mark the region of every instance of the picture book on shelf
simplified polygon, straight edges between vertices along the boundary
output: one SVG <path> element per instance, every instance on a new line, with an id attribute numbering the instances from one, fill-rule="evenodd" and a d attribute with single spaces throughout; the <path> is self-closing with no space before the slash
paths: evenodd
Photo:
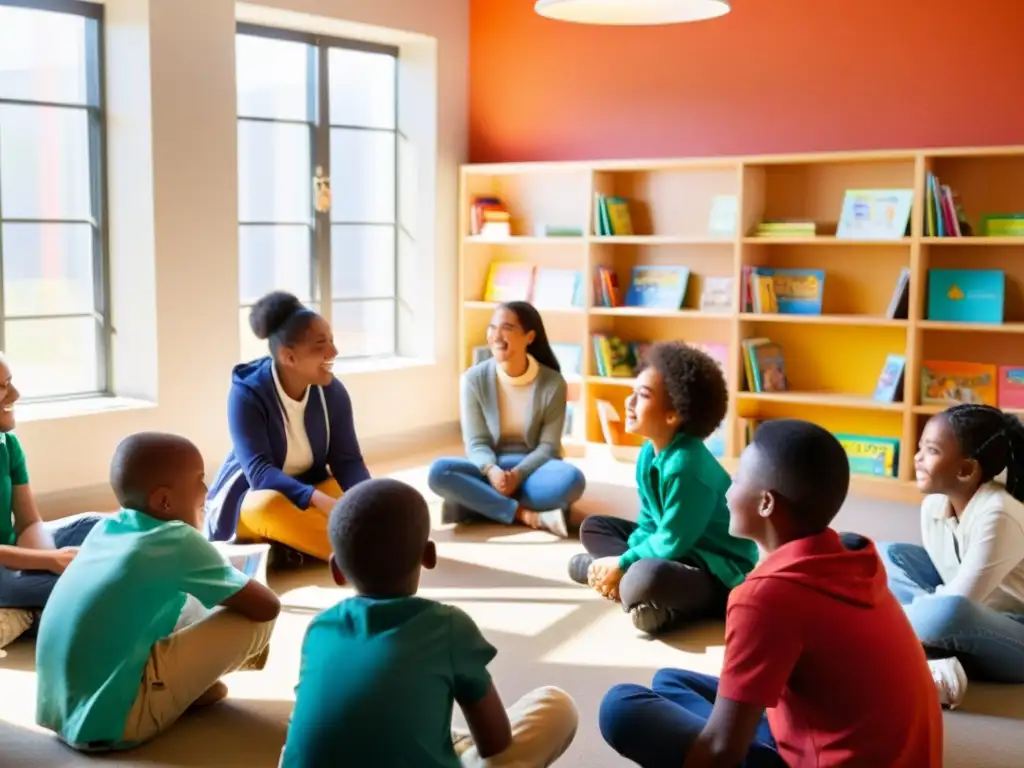
<path id="1" fill-rule="evenodd" d="M 762 221 L 757 226 L 753 236 L 764 238 L 783 238 L 788 239 L 802 237 L 813 237 L 817 235 L 818 226 L 816 222 L 804 220 L 786 220 L 778 219 Z"/>
<path id="2" fill-rule="evenodd" d="M 928 307 L 927 316 L 928 320 L 1000 324 L 1004 320 L 1005 273 L 1001 270 L 939 269 L 928 269 Z"/>
<path id="3" fill-rule="evenodd" d="M 924 361 L 921 370 L 921 402 L 925 404 L 939 404 L 972 403 L 996 406 L 998 401 L 997 388 L 997 367 L 993 365 L 969 362 L 941 361 Z"/>
<path id="4" fill-rule="evenodd" d="M 708 276 L 703 279 L 700 308 L 703 312 L 732 312 L 734 304 L 735 286 L 733 277 Z"/>
<path id="5" fill-rule="evenodd" d="M 836 434 L 835 436 L 846 452 L 850 462 L 851 474 L 866 475 L 881 477 L 897 477 L 898 470 L 900 441 L 895 438 L 866 436 L 847 434 Z"/>
<path id="6" fill-rule="evenodd" d="M 643 343 L 624 341 L 617 336 L 602 334 L 594 334 L 592 338 L 594 351 L 594 358 L 597 375 L 604 377 L 621 378 L 628 378 L 633 377 L 647 345 Z"/>
<path id="7" fill-rule="evenodd" d="M 766 338 L 755 338 L 742 341 L 744 367 L 748 391 L 757 393 L 786 391 L 788 387 L 785 371 L 784 357 L 782 347 Z"/>
<path id="8" fill-rule="evenodd" d="M 964 213 L 957 194 L 947 185 L 942 184 L 935 174 L 929 171 L 926 174 L 925 193 L 926 199 L 924 223 L 924 236 L 929 237 L 954 237 L 971 236 L 973 231 Z"/>
<path id="9" fill-rule="evenodd" d="M 752 298 L 753 307 L 749 310 L 757 313 L 815 315 L 822 314 L 825 270 L 780 268 L 751 267 L 745 277 L 752 282 L 750 293 Z"/>
<path id="10" fill-rule="evenodd" d="M 735 237 L 738 217 L 738 197 L 734 195 L 715 195 L 712 199 L 708 230 L 709 234 L 714 237 Z"/>
<path id="11" fill-rule="evenodd" d="M 484 291 L 484 302 L 529 301 L 533 285 L 534 271 L 534 266 L 525 262 L 497 261 L 491 263 Z"/>
<path id="12" fill-rule="evenodd" d="M 634 234 L 632 220 L 630 212 L 630 202 L 627 198 L 596 193 L 596 218 L 598 229 L 597 236 L 626 236 Z"/>
<path id="13" fill-rule="evenodd" d="M 873 400 L 881 402 L 897 402 L 902 400 L 903 385 L 906 361 L 906 356 L 898 354 L 889 354 L 877 382 L 873 395 Z"/>
<path id="14" fill-rule="evenodd" d="M 836 233 L 836 238 L 849 239 L 878 240 L 897 240 L 907 236 L 914 193 L 912 189 L 871 189 L 867 190 L 846 190 L 840 219 Z"/>
<path id="15" fill-rule="evenodd" d="M 677 310 L 682 307 L 685 297 L 690 271 L 686 266 L 635 265 L 632 270 L 631 281 L 626 297 L 626 306 Z"/>
<path id="16" fill-rule="evenodd" d="M 998 367 L 998 407 L 1006 409 L 1024 409 L 1024 366 L 1015 366 L 1003 365 Z"/>
<path id="17" fill-rule="evenodd" d="M 492 196 L 479 196 L 473 199 L 470 218 L 471 235 L 488 239 L 499 239 L 511 237 L 511 216 L 504 206 L 500 198 Z"/>
<path id="18" fill-rule="evenodd" d="M 909 267 L 902 268 L 895 287 L 886 312 L 886 317 L 892 319 L 908 319 L 909 315 L 909 287 L 911 271 Z"/>
<path id="19" fill-rule="evenodd" d="M 594 305 L 612 308 L 622 306 L 622 297 L 616 273 L 612 268 L 598 265 L 594 278 Z"/>
<path id="20" fill-rule="evenodd" d="M 531 294 L 531 301 L 538 309 L 551 308 L 583 307 L 582 274 L 580 270 L 550 268 L 546 267 L 536 267 Z"/>

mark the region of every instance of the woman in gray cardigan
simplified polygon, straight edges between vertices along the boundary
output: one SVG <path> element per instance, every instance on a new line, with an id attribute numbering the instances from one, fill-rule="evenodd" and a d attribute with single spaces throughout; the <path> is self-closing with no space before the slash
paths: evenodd
<path id="1" fill-rule="evenodd" d="M 445 500 L 442 517 L 444 523 L 465 521 L 474 514 L 509 525 L 517 521 L 532 528 L 543 528 L 564 537 L 568 535 L 567 510 L 583 493 L 586 479 L 578 468 L 562 460 L 561 440 L 566 416 L 566 384 L 537 310 L 527 302 L 510 302 L 498 306 L 487 329 L 487 342 L 493 357 L 468 369 L 461 378 L 461 426 L 467 458 L 442 458 L 434 462 L 429 473 L 429 487 Z"/>

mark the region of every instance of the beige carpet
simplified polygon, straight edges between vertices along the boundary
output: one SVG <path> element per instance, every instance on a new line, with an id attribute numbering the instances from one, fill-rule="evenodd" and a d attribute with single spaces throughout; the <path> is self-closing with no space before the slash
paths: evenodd
<path id="1" fill-rule="evenodd" d="M 437 569 L 425 574 L 421 594 L 458 605 L 471 614 L 500 652 L 491 668 L 506 702 L 541 684 L 559 685 L 575 695 L 582 724 L 572 748 L 557 765 L 589 768 L 625 764 L 603 744 L 596 726 L 597 707 L 604 692 L 617 681 L 647 682 L 659 666 L 684 666 L 716 674 L 722 661 L 722 628 L 718 625 L 701 626 L 655 642 L 639 637 L 619 609 L 567 580 L 565 563 L 579 548 L 578 542 L 561 542 L 541 533 L 490 526 L 436 531 L 441 559 Z M 325 568 L 312 568 L 274 580 L 285 607 L 275 631 L 268 668 L 260 673 L 241 673 L 230 677 L 231 698 L 199 715 L 187 715 L 169 733 L 134 753 L 96 760 L 74 754 L 34 727 L 35 686 L 31 644 L 17 644 L 0 666 L 0 766 L 67 767 L 107 762 L 143 766 L 276 766 L 290 713 L 302 634 L 311 616 L 347 594 L 329 584 Z M 1024 687 L 972 685 L 963 709 L 946 716 L 947 768 L 1008 768 L 1024 765 Z M 863 499 L 852 499 L 840 517 L 839 528 L 859 531 L 879 539 L 917 540 L 917 509 Z M 582 462 L 590 483 L 582 505 L 589 510 L 631 516 L 637 509 L 630 466 L 592 457 Z M 390 473 L 425 490 L 428 456 L 374 468 L 376 475 Z"/>

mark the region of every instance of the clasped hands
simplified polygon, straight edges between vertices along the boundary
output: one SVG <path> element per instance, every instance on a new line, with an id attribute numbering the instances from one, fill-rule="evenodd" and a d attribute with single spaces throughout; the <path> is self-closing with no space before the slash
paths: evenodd
<path id="1" fill-rule="evenodd" d="M 520 474 L 514 470 L 505 471 L 496 465 L 492 465 L 488 469 L 486 474 L 488 481 L 498 492 L 507 497 L 511 497 L 517 490 L 521 482 Z"/>
<path id="2" fill-rule="evenodd" d="M 588 571 L 588 584 L 600 594 L 612 601 L 619 601 L 619 585 L 624 573 L 620 566 L 618 557 L 606 557 L 594 560 L 590 565 Z"/>

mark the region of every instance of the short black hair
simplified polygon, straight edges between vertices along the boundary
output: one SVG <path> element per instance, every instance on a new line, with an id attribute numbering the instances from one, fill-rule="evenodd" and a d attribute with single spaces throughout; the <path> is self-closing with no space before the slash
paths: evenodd
<path id="1" fill-rule="evenodd" d="M 1015 499 L 1024 500 L 1024 426 L 1016 416 L 1007 414 L 995 407 L 977 404 L 958 404 L 935 416 L 945 419 L 957 441 L 963 455 L 978 462 L 981 472 L 981 482 L 989 482 L 1003 471 L 1007 470 L 1006 489 Z"/>
<path id="2" fill-rule="evenodd" d="M 250 326 L 257 339 L 268 340 L 271 352 L 275 356 L 281 347 L 293 347 L 302 340 L 310 324 L 318 314 L 307 307 L 295 295 L 282 291 L 273 291 L 260 298 L 251 308 L 249 316 Z"/>
<path id="3" fill-rule="evenodd" d="M 793 516 L 795 523 L 808 534 L 818 533 L 827 528 L 841 508 L 848 494 L 850 479 L 850 466 L 848 456 L 837 438 L 821 426 L 801 419 L 777 419 L 764 422 L 755 430 L 751 445 L 756 454 L 755 470 L 762 488 L 779 496 Z"/>
<path id="4" fill-rule="evenodd" d="M 421 566 L 431 527 L 427 504 L 423 496 L 412 486 L 392 478 L 375 478 L 361 482 L 345 492 L 332 509 L 328 525 L 328 533 L 336 564 L 347 580 L 363 594 L 378 595 L 391 595 L 405 587 L 411 577 Z"/>
<path id="5" fill-rule="evenodd" d="M 172 485 L 177 479 L 177 473 L 182 470 L 184 456 L 199 454 L 198 448 L 188 439 L 178 435 L 158 432 L 140 432 L 128 436 L 118 444 L 111 461 L 109 478 L 111 487 L 121 507 L 149 513 L 149 496 L 159 487 Z"/>
<path id="6" fill-rule="evenodd" d="M 650 366 L 661 375 L 671 406 L 682 418 L 681 432 L 704 441 L 715 431 L 725 418 L 728 406 L 728 388 L 720 365 L 708 354 L 697 348 L 678 341 L 657 342 L 649 347 L 640 363 L 639 370 Z"/>

